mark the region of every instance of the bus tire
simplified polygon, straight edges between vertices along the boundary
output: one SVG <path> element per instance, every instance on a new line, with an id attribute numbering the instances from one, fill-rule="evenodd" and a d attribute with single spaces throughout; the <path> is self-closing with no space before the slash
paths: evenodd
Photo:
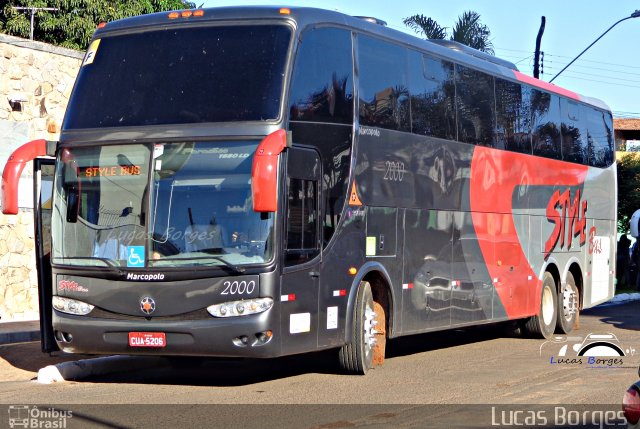
<path id="1" fill-rule="evenodd" d="M 553 335 L 556 327 L 557 315 L 557 302 L 558 294 L 555 280 L 549 272 L 545 272 L 543 278 L 543 282 L 541 290 L 541 301 L 538 314 L 527 319 L 523 325 L 524 333 L 533 338 L 541 338 L 550 339 Z"/>
<path id="2" fill-rule="evenodd" d="M 579 305 L 579 291 L 576 285 L 575 280 L 571 272 L 567 273 L 566 284 L 560 288 L 560 291 L 558 295 L 558 312 L 556 332 L 560 334 L 569 334 L 574 328 L 578 317 Z"/>
<path id="3" fill-rule="evenodd" d="M 341 369 L 348 373 L 364 375 L 373 365 L 373 359 L 376 340 L 376 315 L 373 298 L 369 282 L 363 281 L 359 285 L 356 297 L 352 327 L 351 341 L 342 347 L 339 352 L 339 360 Z M 384 324 L 384 319 L 380 322 Z"/>

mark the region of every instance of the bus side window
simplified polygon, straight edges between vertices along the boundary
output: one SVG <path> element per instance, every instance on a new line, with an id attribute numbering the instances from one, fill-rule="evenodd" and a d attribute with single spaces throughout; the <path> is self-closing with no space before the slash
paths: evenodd
<path id="1" fill-rule="evenodd" d="M 287 215 L 285 265 L 290 266 L 306 262 L 312 259 L 319 253 L 318 224 L 318 198 L 317 181 L 288 177 L 287 182 Z"/>
<path id="2" fill-rule="evenodd" d="M 586 164 L 588 159 L 587 148 L 586 122 L 580 105 L 574 101 L 562 99 L 561 104 L 562 119 L 561 123 L 562 145 L 562 156 L 564 161 L 572 162 L 582 164 Z"/>
<path id="3" fill-rule="evenodd" d="M 353 74 L 351 40 L 351 33 L 345 30 L 333 28 L 321 28 L 308 31 L 303 34 L 296 60 L 290 98 L 290 120 L 295 121 L 306 121 L 351 124 L 353 117 Z"/>
<path id="4" fill-rule="evenodd" d="M 411 128 L 410 119 L 409 92 L 407 80 L 407 49 L 359 34 L 358 41 L 358 56 L 360 76 L 359 83 L 360 94 L 359 113 L 361 125 L 363 125 L 401 131 L 409 132 Z"/>
<path id="5" fill-rule="evenodd" d="M 493 135 L 495 119 L 495 107 L 494 78 L 484 73 L 462 66 L 456 65 L 456 98 L 458 125 L 458 141 L 485 146 L 494 147 Z"/>
<path id="6" fill-rule="evenodd" d="M 508 81 L 501 79 L 496 79 L 496 127 L 495 134 L 496 146 L 510 151 L 528 154 L 531 154 L 531 124 L 529 112 L 531 108 L 530 99 L 530 89 L 517 83 Z"/>
<path id="7" fill-rule="evenodd" d="M 611 117 L 604 113 L 585 106 L 582 107 L 585 111 L 587 132 L 588 152 L 588 165 L 596 167 L 605 168 L 612 164 L 614 158 L 613 153 L 613 129 Z"/>
<path id="8" fill-rule="evenodd" d="M 452 63 L 444 61 L 413 51 L 409 51 L 409 90 L 411 98 L 411 113 L 412 133 L 452 140 L 456 140 L 455 94 L 454 67 Z"/>
<path id="9" fill-rule="evenodd" d="M 544 91 L 533 89 L 531 93 L 532 142 L 533 150 L 533 155 L 559 160 L 562 160 L 559 118 L 560 118 L 559 97 Z"/>

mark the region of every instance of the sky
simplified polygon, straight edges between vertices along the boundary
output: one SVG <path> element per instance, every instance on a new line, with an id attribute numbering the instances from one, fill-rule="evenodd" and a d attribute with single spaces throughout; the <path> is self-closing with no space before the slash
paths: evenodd
<path id="1" fill-rule="evenodd" d="M 514 0 L 485 0 L 481 1 L 461 0 L 404 0 L 400 1 L 380 0 L 352 0 L 348 1 L 324 0 L 273 1 L 267 0 L 197 0 L 196 5 L 204 1 L 203 7 L 255 5 L 302 6 L 335 10 L 346 14 L 373 16 L 387 22 L 389 27 L 411 34 L 415 34 L 402 23 L 403 18 L 416 14 L 422 14 L 436 20 L 440 25 L 451 28 L 463 11 L 472 10 L 480 14 L 482 23 L 489 27 L 496 56 L 514 62 L 521 72 L 532 75 L 535 43 L 542 16 L 546 16 L 546 24 L 541 46 L 544 56 L 542 80 L 549 81 L 569 62 L 617 21 L 628 16 L 640 8 L 640 1 L 620 0 L 611 1 L 595 0 L 538 0 L 532 3 Z M 610 107 L 616 117 L 640 117 L 640 17 L 619 23 L 556 79 L 553 83 L 583 95 L 600 99 Z"/>

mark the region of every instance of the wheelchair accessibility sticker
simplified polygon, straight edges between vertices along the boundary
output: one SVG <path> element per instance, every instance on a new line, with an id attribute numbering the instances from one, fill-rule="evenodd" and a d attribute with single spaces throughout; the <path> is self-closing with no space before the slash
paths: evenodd
<path id="1" fill-rule="evenodd" d="M 127 246 L 127 267 L 144 267 L 144 256 L 145 250 L 144 246 Z"/>

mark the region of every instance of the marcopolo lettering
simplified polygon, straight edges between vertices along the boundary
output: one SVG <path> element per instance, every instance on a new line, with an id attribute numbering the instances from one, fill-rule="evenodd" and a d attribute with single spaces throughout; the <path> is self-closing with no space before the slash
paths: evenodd
<path id="1" fill-rule="evenodd" d="M 359 135 L 372 136 L 376 137 L 380 137 L 380 130 L 375 128 L 363 127 L 361 126 L 359 129 Z"/>
<path id="2" fill-rule="evenodd" d="M 164 280 L 165 278 L 165 274 L 163 273 L 156 273 L 148 274 L 150 273 L 140 274 L 129 272 L 127 275 L 126 279 L 128 280 L 145 281 L 155 281 Z"/>

